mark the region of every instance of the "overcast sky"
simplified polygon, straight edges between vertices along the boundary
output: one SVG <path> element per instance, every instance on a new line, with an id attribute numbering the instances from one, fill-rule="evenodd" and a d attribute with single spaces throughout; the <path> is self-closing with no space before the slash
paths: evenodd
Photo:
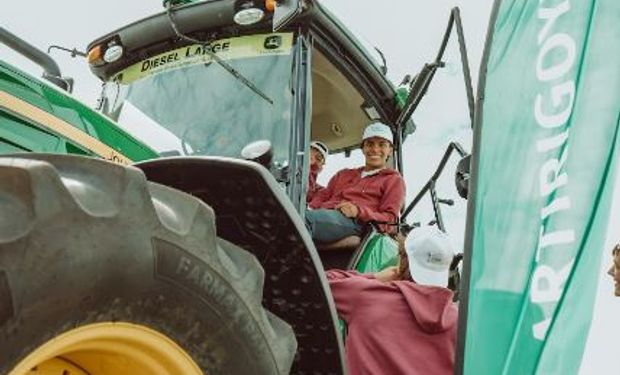
<path id="1" fill-rule="evenodd" d="M 445 0 L 393 0 L 380 2 L 353 0 L 329 0 L 324 2 L 367 42 L 381 49 L 388 61 L 388 76 L 397 85 L 406 74 L 415 74 L 425 63 L 433 60 L 445 29 L 451 7 L 457 5 L 461 7 L 473 78 L 475 87 L 492 0 L 451 1 Z M 99 36 L 125 24 L 161 10 L 161 0 L 105 1 L 58 0 L 34 2 L 5 2 L 0 13 L 0 25 L 42 49 L 54 44 L 85 50 L 87 44 Z M 468 117 L 463 84 L 456 46 L 451 44 L 446 55 L 448 66 L 441 72 L 415 116 L 419 129 L 415 136 L 406 142 L 405 169 L 409 199 L 417 192 L 431 174 L 449 141 L 458 139 L 469 152 L 471 145 Z M 617 337 L 620 332 L 620 298 L 613 299 L 612 282 L 602 269 L 594 320 L 581 374 L 618 374 Z M 55 51 L 51 54 L 58 62 L 64 74 L 76 78 L 74 94 L 93 107 L 99 94 L 100 84 L 90 73 L 84 61 L 70 58 L 67 54 Z M 462 240 L 466 202 L 458 199 L 452 187 L 452 174 L 440 183 L 440 195 L 457 200 L 456 206 L 444 210 L 449 231 L 457 244 Z M 605 250 L 604 265 L 609 265 L 611 244 L 620 240 L 620 200 L 617 193 L 612 210 L 611 230 Z M 40 69 L 15 55 L 0 44 L 0 58 L 17 64 L 26 71 L 40 75 Z M 321 179 L 325 181 L 331 173 L 356 160 L 330 160 L 328 167 Z M 429 219 L 422 215 L 417 220 Z"/>

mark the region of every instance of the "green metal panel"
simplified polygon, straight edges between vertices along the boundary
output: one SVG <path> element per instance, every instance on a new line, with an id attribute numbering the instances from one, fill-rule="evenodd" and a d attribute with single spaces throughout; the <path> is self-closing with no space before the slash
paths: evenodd
<path id="1" fill-rule="evenodd" d="M 398 255 L 398 242 L 387 235 L 373 231 L 370 238 L 367 240 L 359 260 L 355 266 L 355 270 L 362 273 L 373 273 L 378 272 L 388 267 L 398 265 L 399 256 Z"/>
<path id="2" fill-rule="evenodd" d="M 154 151 L 129 135 L 111 121 L 66 93 L 52 87 L 4 62 L 0 61 L 0 94 L 5 102 L 0 102 L 0 141 L 3 145 L 0 152 L 12 152 L 16 149 L 25 151 L 71 153 L 93 155 L 108 158 L 107 154 L 93 150 L 91 145 L 99 141 L 132 161 L 143 160 L 159 156 Z M 69 136 L 61 132 L 56 123 L 66 124 L 89 137 Z M 30 115 L 32 109 L 43 111 L 55 121 L 42 123 Z M 18 108 L 13 104 L 5 101 L 8 100 L 27 103 Z"/>
<path id="3" fill-rule="evenodd" d="M 59 137 L 38 127 L 31 124 L 27 121 L 12 114 L 0 108 L 0 139 L 4 140 L 6 144 L 12 144 L 14 148 L 24 151 L 53 153 L 58 152 L 63 147 L 63 143 Z"/>

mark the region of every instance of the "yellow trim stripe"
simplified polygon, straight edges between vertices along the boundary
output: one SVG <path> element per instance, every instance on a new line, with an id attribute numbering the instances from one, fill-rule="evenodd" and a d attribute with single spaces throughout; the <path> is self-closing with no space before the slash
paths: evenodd
<path id="1" fill-rule="evenodd" d="M 209 49 L 221 59 L 225 61 L 252 57 L 282 55 L 289 55 L 293 44 L 293 33 L 275 33 L 271 34 L 260 34 L 229 38 L 211 41 Z M 206 64 L 212 62 L 212 57 L 206 53 L 204 45 L 194 44 L 174 49 L 151 57 L 134 64 L 115 75 L 112 81 L 117 81 L 123 84 L 129 84 L 140 79 L 163 72 L 200 64 Z"/>
<path id="2" fill-rule="evenodd" d="M 95 138 L 82 131 L 63 120 L 31 104 L 4 91 L 0 91 L 0 107 L 33 121 L 40 126 L 51 130 L 55 133 L 91 151 L 102 158 L 126 165 L 130 164 L 132 161 L 124 155 Z"/>

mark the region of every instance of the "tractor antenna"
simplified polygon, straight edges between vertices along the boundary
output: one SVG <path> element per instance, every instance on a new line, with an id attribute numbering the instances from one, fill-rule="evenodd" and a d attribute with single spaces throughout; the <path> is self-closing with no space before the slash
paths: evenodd
<path id="1" fill-rule="evenodd" d="M 380 56 L 382 60 L 381 72 L 385 75 L 386 75 L 388 70 L 387 66 L 387 62 L 385 57 L 383 53 L 379 48 L 375 47 L 374 48 Z"/>
<path id="2" fill-rule="evenodd" d="M 56 45 L 52 45 L 48 47 L 47 52 L 49 55 L 51 51 L 51 50 L 56 49 L 64 51 L 70 53 L 72 58 L 75 58 L 76 56 L 85 57 L 88 55 L 86 53 L 76 49 L 76 48 L 71 49 L 61 46 Z"/>

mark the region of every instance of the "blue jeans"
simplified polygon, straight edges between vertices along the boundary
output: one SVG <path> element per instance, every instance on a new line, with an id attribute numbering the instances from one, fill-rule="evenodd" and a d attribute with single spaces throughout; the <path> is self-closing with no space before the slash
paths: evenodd
<path id="1" fill-rule="evenodd" d="M 352 219 L 345 216 L 338 210 L 326 209 L 319 209 L 315 210 L 310 210 L 306 211 L 305 218 L 306 227 L 308 228 L 314 241 L 318 243 L 326 243 L 333 242 L 351 235 L 361 235 L 363 230 L 363 225 Z"/>

